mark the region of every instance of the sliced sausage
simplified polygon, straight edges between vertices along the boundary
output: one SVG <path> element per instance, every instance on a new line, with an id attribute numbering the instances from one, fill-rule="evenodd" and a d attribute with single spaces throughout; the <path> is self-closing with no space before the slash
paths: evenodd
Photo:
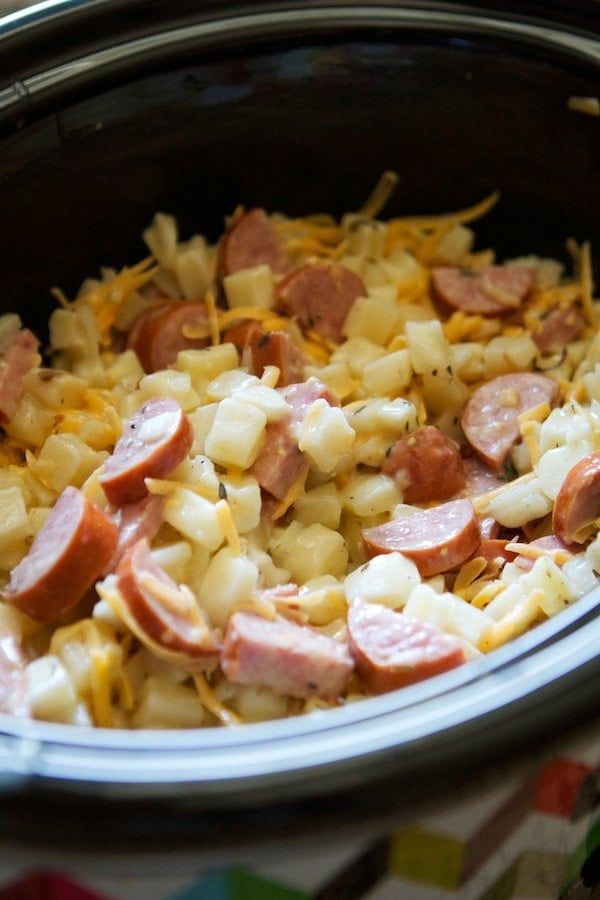
<path id="1" fill-rule="evenodd" d="M 0 633 L 0 713 L 12 715 L 28 719 L 31 715 L 25 669 L 27 661 L 20 645 L 13 634 L 6 633 Z"/>
<path id="2" fill-rule="evenodd" d="M 446 306 L 469 314 L 487 316 L 496 316 L 512 312 L 521 305 L 533 288 L 534 282 L 534 274 L 532 269 L 524 267 L 487 266 L 479 270 L 456 267 L 440 267 L 432 269 L 431 280 L 432 290 L 435 299 Z"/>
<path id="3" fill-rule="evenodd" d="M 120 560 L 127 550 L 139 541 L 145 538 L 150 543 L 155 536 L 163 521 L 164 496 L 149 495 L 136 503 L 129 504 L 118 509 L 113 517 L 118 529 L 116 549 L 102 574 L 106 575 L 114 572 Z"/>
<path id="4" fill-rule="evenodd" d="M 261 377 L 266 366 L 277 366 L 280 371 L 278 386 L 282 387 L 289 386 L 302 380 L 304 376 L 305 359 L 302 353 L 287 333 L 280 331 L 275 331 L 268 333 L 264 333 L 257 339 L 252 341 L 251 350 L 252 370 L 256 376 Z"/>
<path id="5" fill-rule="evenodd" d="M 516 554 L 506 550 L 506 546 L 510 541 L 503 539 L 494 538 L 492 539 L 482 539 L 480 544 L 474 555 L 484 557 L 490 564 L 499 560 L 501 564 L 512 561 L 516 558 Z"/>
<path id="6" fill-rule="evenodd" d="M 465 660 L 465 654 L 456 638 L 443 633 L 430 625 L 416 620 L 378 604 L 356 602 L 350 608 L 348 614 L 348 632 L 351 651 L 356 661 L 357 671 L 370 692 L 379 694 L 418 682 L 461 665 Z"/>
<path id="7" fill-rule="evenodd" d="M 475 497 L 499 488 L 507 482 L 501 478 L 499 478 L 497 473 L 486 465 L 477 457 L 470 457 L 463 460 L 463 468 L 465 480 L 464 496 Z"/>
<path id="8" fill-rule="evenodd" d="M 325 338 L 336 341 L 340 339 L 342 326 L 351 307 L 357 298 L 366 296 L 366 288 L 360 277 L 350 270 L 339 264 L 305 266 L 291 273 L 278 287 L 277 295 L 279 304 L 290 315 L 297 316 L 302 325 L 313 330 Z"/>
<path id="9" fill-rule="evenodd" d="M 179 352 L 188 349 L 202 349 L 210 344 L 210 337 L 187 338 L 182 331 L 185 325 L 206 327 L 207 319 L 206 309 L 203 303 L 186 301 L 174 301 L 167 304 L 160 304 L 142 313 L 137 319 L 129 333 L 126 348 L 134 350 L 145 372 L 150 373 L 161 370 L 175 363 Z"/>
<path id="10" fill-rule="evenodd" d="M 173 580 L 152 559 L 148 543 L 144 538 L 128 550 L 120 562 L 116 572 L 117 586 L 129 614 L 137 625 L 136 635 L 143 641 L 146 636 L 169 651 L 181 653 L 189 657 L 204 660 L 217 657 L 219 649 L 217 641 L 204 620 L 194 597 L 189 590 L 181 590 Z"/>
<path id="11" fill-rule="evenodd" d="M 193 443 L 193 431 L 190 421 L 176 401 L 168 398 L 155 398 L 147 401 L 128 422 L 111 455 L 106 461 L 100 482 L 109 501 L 115 506 L 122 506 L 140 501 L 147 495 L 144 478 L 165 478 L 180 464 L 187 455 Z"/>
<path id="12" fill-rule="evenodd" d="M 423 577 L 427 577 L 451 570 L 471 557 L 480 544 L 480 535 L 476 516 L 471 502 L 465 498 L 416 512 L 409 516 L 396 519 L 384 524 L 363 530 L 363 539 L 366 552 L 370 558 L 381 553 L 400 552 L 414 561 Z"/>
<path id="13" fill-rule="evenodd" d="M 302 626 L 280 617 L 274 620 L 268 620 L 250 612 L 238 612 L 229 617 L 221 654 L 221 669 L 232 683 L 267 687 L 277 694 L 304 699 L 315 697 L 334 700 L 343 694 L 354 667 L 353 661 L 347 646 L 306 626 Z"/>
<path id="14" fill-rule="evenodd" d="M 552 522 L 554 533 L 567 544 L 584 542 L 589 536 L 589 528 L 600 516 L 600 451 L 596 451 L 578 462 L 569 470 L 556 497 L 553 510 Z"/>
<path id="15" fill-rule="evenodd" d="M 223 331 L 222 339 L 223 343 L 233 343 L 238 351 L 240 357 L 243 355 L 244 351 L 251 348 L 253 343 L 265 334 L 264 330 L 260 326 L 255 320 L 245 320 Z"/>
<path id="16" fill-rule="evenodd" d="M 524 412 L 545 402 L 551 405 L 557 401 L 559 394 L 558 385 L 550 379 L 538 374 L 528 373 L 514 373 L 497 377 L 478 388 L 467 403 L 461 418 L 462 428 L 472 448 L 485 463 L 497 472 L 502 470 L 507 455 L 520 436 L 518 416 Z"/>
<path id="17" fill-rule="evenodd" d="M 221 240 L 219 248 L 219 270 L 222 278 L 240 270 L 264 264 L 269 266 L 275 274 L 282 274 L 289 270 L 291 262 L 280 241 L 276 231 L 265 211 L 259 207 L 249 211 L 234 223 Z"/>
<path id="18" fill-rule="evenodd" d="M 308 409 L 315 400 L 323 398 L 332 406 L 339 406 L 339 400 L 326 385 L 314 378 L 310 378 L 305 382 L 291 385 L 279 391 L 290 407 L 290 420 L 268 425 L 263 446 L 250 472 L 257 480 L 263 489 L 279 500 L 283 500 L 291 487 L 303 474 L 308 472 L 309 462 L 307 458 L 298 447 L 296 431 Z"/>
<path id="19" fill-rule="evenodd" d="M 530 546 L 537 547 L 548 551 L 561 550 L 571 553 L 578 552 L 575 548 L 566 545 L 563 540 L 556 535 L 552 534 L 534 540 L 529 542 Z M 515 561 L 519 568 L 525 571 L 530 571 L 533 567 L 535 560 L 520 554 L 516 556 Z"/>
<path id="20" fill-rule="evenodd" d="M 403 494 L 405 502 L 412 504 L 446 500 L 458 493 L 465 485 L 463 465 L 458 446 L 435 426 L 422 426 L 410 434 L 403 437 L 392 446 L 382 468 L 384 474 L 393 477 Z"/>
<path id="21" fill-rule="evenodd" d="M 541 322 L 539 327 L 532 333 L 532 338 L 542 353 L 549 353 L 562 350 L 567 343 L 577 338 L 586 327 L 586 322 L 575 305 L 563 308 L 557 308 L 551 311 Z"/>
<path id="22" fill-rule="evenodd" d="M 40 363 L 41 359 L 38 352 L 39 342 L 36 336 L 28 329 L 21 329 L 10 337 L 0 352 L 0 425 L 7 425 L 14 415 L 23 391 L 23 382 L 24 378 L 30 370 Z"/>
<path id="23" fill-rule="evenodd" d="M 114 552 L 117 538 L 117 528 L 111 518 L 98 508 L 74 487 L 66 487 L 34 541 L 27 555 L 12 572 L 10 583 L 5 590 L 5 599 L 32 618 L 44 622 L 52 621 L 76 605 L 100 575 Z"/>

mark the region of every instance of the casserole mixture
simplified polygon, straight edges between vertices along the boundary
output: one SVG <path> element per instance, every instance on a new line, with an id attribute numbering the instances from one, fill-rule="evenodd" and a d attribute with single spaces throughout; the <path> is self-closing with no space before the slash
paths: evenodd
<path id="1" fill-rule="evenodd" d="M 175 218 L 159 213 L 143 236 L 151 255 L 137 264 L 86 281 L 72 301 L 57 290 L 43 363 L 38 339 L 11 313 L 0 318 L 0 590 L 0 708 L 5 713 L 85 726 L 118 727 L 192 727 L 266 720 L 334 706 L 415 683 L 493 650 L 572 603 L 597 585 L 600 557 L 600 348 L 588 245 L 568 241 L 573 266 L 533 256 L 499 262 L 491 249 L 476 249 L 470 224 L 496 204 L 496 193 L 468 210 L 444 215 L 378 219 L 396 176 L 386 173 L 360 212 L 336 220 L 327 214 L 295 219 L 257 209 L 236 209 L 214 247 L 198 234 L 181 241 Z"/>

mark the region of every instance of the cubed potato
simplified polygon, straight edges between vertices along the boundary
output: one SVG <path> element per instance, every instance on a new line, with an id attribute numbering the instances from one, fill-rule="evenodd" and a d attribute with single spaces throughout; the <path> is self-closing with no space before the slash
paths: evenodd
<path id="1" fill-rule="evenodd" d="M 343 325 L 342 333 L 349 338 L 364 338 L 378 345 L 386 345 L 396 332 L 398 316 L 396 302 L 377 297 L 370 296 L 356 299 L 350 309 Z"/>
<path id="2" fill-rule="evenodd" d="M 140 391 L 143 399 L 158 397 L 170 398 L 178 402 L 185 412 L 196 409 L 201 402 L 198 394 L 192 386 L 189 372 L 179 372 L 175 370 L 163 370 L 146 376 L 140 381 Z"/>
<path id="3" fill-rule="evenodd" d="M 31 532 L 29 520 L 25 503 L 21 490 L 16 486 L 0 489 L 0 551 L 6 551 L 8 547 L 27 538 Z"/>
<path id="4" fill-rule="evenodd" d="M 32 714 L 35 718 L 54 722 L 67 723 L 71 721 L 78 700 L 74 686 L 67 671 L 61 661 L 55 656 L 50 655 L 41 657 L 28 664 L 26 670 L 27 688 Z"/>
<path id="5" fill-rule="evenodd" d="M 238 354 L 235 346 L 229 342 L 202 349 L 191 349 L 180 351 L 177 357 L 176 367 L 179 371 L 188 372 L 196 389 L 203 392 L 208 383 L 212 381 L 221 373 L 238 368 Z"/>
<path id="6" fill-rule="evenodd" d="M 189 415 L 194 434 L 194 440 L 190 451 L 192 455 L 204 453 L 206 437 L 207 437 L 214 420 L 218 407 L 218 403 L 211 403 L 200 406 Z"/>
<path id="7" fill-rule="evenodd" d="M 348 552 L 344 539 L 341 534 L 317 523 L 304 529 L 299 523 L 293 523 L 285 531 L 290 532 L 294 525 L 298 526 L 292 535 L 285 534 L 277 546 L 272 542 L 269 546 L 276 563 L 289 571 L 294 582 L 302 584 L 311 579 L 329 574 L 335 577 L 345 574 L 348 561 Z"/>
<path id="8" fill-rule="evenodd" d="M 146 679 L 141 691 L 140 703 L 132 718 L 132 725 L 136 728 L 152 728 L 159 729 L 182 728 L 195 728 L 202 725 L 204 718 L 204 710 L 196 690 L 168 679 L 153 676 Z"/>
<path id="9" fill-rule="evenodd" d="M 393 609 L 400 609 L 405 605 L 413 589 L 420 584 L 420 575 L 413 561 L 394 551 L 393 553 L 377 556 L 348 575 L 344 583 L 345 594 L 349 604 L 359 599 L 367 602 L 378 603 Z"/>
<path id="10" fill-rule="evenodd" d="M 538 348 L 529 335 L 522 335 L 518 336 L 501 336 L 493 337 L 485 347 L 483 353 L 485 370 L 488 378 L 516 371 L 526 371 L 531 369 L 534 360 L 538 352 Z"/>
<path id="11" fill-rule="evenodd" d="M 330 472 L 334 469 L 342 455 L 350 450 L 355 438 L 355 432 L 348 423 L 342 410 L 336 407 L 332 407 L 323 399 L 317 399 L 307 411 L 300 426 L 298 437 L 298 443 L 299 449 L 307 454 L 315 465 L 323 472 Z"/>
<path id="12" fill-rule="evenodd" d="M 551 499 L 546 495 L 538 477 L 523 483 L 516 483 L 489 503 L 489 514 L 506 527 L 512 528 L 519 527 L 533 520 L 541 518 L 551 512 L 553 504 Z"/>
<path id="13" fill-rule="evenodd" d="M 275 305 L 273 278 L 269 265 L 261 265 L 240 270 L 224 278 L 223 284 L 229 308 L 251 307 L 271 308 Z"/>
<path id="14" fill-rule="evenodd" d="M 176 264 L 178 232 L 177 222 L 174 216 L 159 212 L 156 213 L 150 226 L 143 231 L 142 237 L 151 253 L 162 267 L 172 272 Z"/>
<path id="15" fill-rule="evenodd" d="M 335 484 L 331 481 L 306 492 L 294 505 L 294 517 L 303 525 L 307 527 L 315 523 L 319 523 L 335 531 L 339 528 L 341 513 L 341 502 Z"/>
<path id="16" fill-rule="evenodd" d="M 201 235 L 195 235 L 185 244 L 178 244 L 174 267 L 174 272 L 183 296 L 189 299 L 201 300 L 211 285 L 211 255 L 205 240 Z"/>
<path id="17" fill-rule="evenodd" d="M 219 499 L 219 477 L 216 472 L 213 462 L 205 455 L 199 454 L 184 460 L 171 476 L 172 480 L 178 481 L 186 485 L 199 486 L 201 494 L 214 503 Z"/>
<path id="18" fill-rule="evenodd" d="M 300 592 L 299 601 L 300 608 L 308 617 L 309 624 L 319 627 L 326 626 L 333 622 L 345 619 L 347 610 L 346 598 L 343 585 L 337 579 L 329 574 L 307 581 Z"/>
<path id="19" fill-rule="evenodd" d="M 256 479 L 249 475 L 234 479 L 222 477 L 221 481 L 225 488 L 228 502 L 236 528 L 239 534 L 245 534 L 258 526 L 260 522 L 262 500 L 260 487 Z"/>
<path id="20" fill-rule="evenodd" d="M 187 567 L 192 559 L 192 550 L 190 544 L 186 541 L 178 541 L 178 542 L 161 546 L 152 550 L 152 559 L 158 565 L 178 584 L 185 582 Z"/>
<path id="21" fill-rule="evenodd" d="M 406 338 L 412 367 L 417 374 L 422 374 L 443 371 L 450 363 L 449 346 L 445 338 L 440 320 L 425 322 L 407 322 L 405 329 Z"/>
<path id="22" fill-rule="evenodd" d="M 450 346 L 450 354 L 453 371 L 463 380 L 468 383 L 479 381 L 485 377 L 485 369 L 483 347 L 479 342 L 463 342 L 454 344 Z"/>
<path id="23" fill-rule="evenodd" d="M 210 383 L 207 388 L 206 395 L 210 400 L 220 400 L 228 398 L 252 385 L 260 384 L 260 380 L 255 376 L 237 368 L 231 371 L 225 371 L 216 376 Z"/>
<path id="24" fill-rule="evenodd" d="M 336 363 L 340 362 L 348 364 L 351 374 L 355 378 L 361 378 L 363 369 L 366 364 L 383 356 L 385 352 L 383 348 L 365 338 L 359 337 L 354 337 L 345 342 L 338 347 L 331 356 L 330 363 Z"/>
<path id="25" fill-rule="evenodd" d="M 374 396 L 380 396 L 395 397 L 409 385 L 412 377 L 412 370 L 408 349 L 402 349 L 386 355 L 365 365 L 362 376 L 363 387 L 367 395 Z"/>
<path id="26" fill-rule="evenodd" d="M 211 552 L 217 549 L 223 541 L 224 536 L 214 504 L 198 494 L 183 488 L 178 488 L 169 495 L 164 507 L 164 520 L 183 535 Z"/>
<path id="27" fill-rule="evenodd" d="M 338 362 L 321 367 L 313 366 L 307 366 L 305 369 L 305 374 L 307 378 L 313 376 L 317 378 L 330 387 L 333 392 L 337 397 L 341 401 L 350 396 L 359 385 L 359 381 L 352 377 L 350 369 L 346 363 Z"/>
<path id="28" fill-rule="evenodd" d="M 391 512 L 401 499 L 394 480 L 384 475 L 378 474 L 357 474 L 352 477 L 340 492 L 340 497 L 343 507 L 356 515 L 362 517 L 372 516 L 387 512 Z"/>
<path id="29" fill-rule="evenodd" d="M 35 462 L 31 463 L 31 469 L 34 475 L 40 479 L 57 493 L 61 493 L 69 484 L 79 488 L 84 482 L 103 462 L 108 457 L 106 453 L 96 451 L 87 446 L 77 434 L 64 433 L 50 435 L 46 440 Z"/>
<path id="30" fill-rule="evenodd" d="M 83 402 L 88 386 L 87 382 L 83 379 L 75 376 L 69 372 L 52 369 L 41 368 L 33 370 L 25 376 L 23 384 L 25 393 L 29 394 L 44 408 L 54 410 L 61 410 L 79 407 Z"/>
<path id="31" fill-rule="evenodd" d="M 236 685 L 233 689 L 229 704 L 241 717 L 246 722 L 260 722 L 278 719 L 287 716 L 288 698 L 276 694 L 266 688 L 260 687 Z"/>
<path id="32" fill-rule="evenodd" d="M 16 411 L 11 420 L 5 427 L 6 434 L 28 445 L 35 447 L 41 447 L 45 440 L 52 431 L 54 424 L 54 416 L 46 409 L 42 408 L 36 400 L 30 395 L 24 394 L 21 398 Z"/>
<path id="33" fill-rule="evenodd" d="M 249 559 L 233 552 L 228 546 L 220 550 L 212 559 L 200 586 L 199 595 L 200 605 L 206 612 L 212 624 L 218 627 L 224 627 L 229 616 L 234 608 L 249 602 L 256 588 L 258 579 L 258 569 Z"/>
<path id="34" fill-rule="evenodd" d="M 220 402 L 210 430 L 205 441 L 205 452 L 215 462 L 224 466 L 234 466 L 244 469 L 249 468 L 256 459 L 263 439 L 267 418 L 264 412 L 253 405 L 234 398 L 226 398 Z"/>
<path id="35" fill-rule="evenodd" d="M 113 388 L 117 386 L 124 389 L 127 393 L 136 389 L 143 378 L 145 374 L 136 354 L 133 350 L 126 350 L 117 356 L 115 360 L 106 370 L 106 376 L 110 387 Z"/>

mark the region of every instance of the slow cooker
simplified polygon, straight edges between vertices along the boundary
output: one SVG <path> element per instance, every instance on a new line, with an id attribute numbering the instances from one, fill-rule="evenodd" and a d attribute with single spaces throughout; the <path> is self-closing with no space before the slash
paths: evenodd
<path id="1" fill-rule="evenodd" d="M 180 2 L 172 7 L 149 0 L 51 0 L 0 19 L 0 270 L 3 274 L 2 306 L 43 330 L 51 307 L 50 286 L 60 284 L 68 293 L 101 265 L 121 265 L 141 253 L 140 232 L 158 208 L 179 215 L 183 232 L 202 231 L 216 238 L 224 215 L 240 202 L 298 214 L 357 208 L 381 172 L 395 168 L 401 179 L 389 215 L 460 208 L 499 188 L 503 201 L 478 229 L 479 240 L 507 256 L 529 250 L 562 258 L 567 235 L 600 247 L 597 210 L 600 193 L 598 119 L 569 108 L 569 97 L 597 97 L 600 91 L 599 9 L 597 2 L 543 3 L 356 2 L 297 0 L 274 2 Z M 539 754 L 556 736 L 594 720 L 600 705 L 600 590 L 491 655 L 424 684 L 326 713 L 228 730 L 126 732 L 82 729 L 2 718 L 0 725 L 1 836 L 4 846 L 81 849 L 93 845 L 100 852 L 207 850 L 379 828 L 446 800 L 461 801 L 507 769 Z"/>

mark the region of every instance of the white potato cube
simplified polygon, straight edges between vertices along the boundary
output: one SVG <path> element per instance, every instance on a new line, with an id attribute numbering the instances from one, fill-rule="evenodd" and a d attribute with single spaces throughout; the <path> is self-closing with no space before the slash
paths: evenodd
<path id="1" fill-rule="evenodd" d="M 396 302 L 381 298 L 370 296 L 356 299 L 349 310 L 342 328 L 342 333 L 348 338 L 364 338 L 378 345 L 386 345 L 396 332 L 398 316 Z"/>
<path id="2" fill-rule="evenodd" d="M 216 472 L 213 462 L 205 455 L 199 454 L 191 458 L 188 458 L 176 469 L 171 478 L 183 484 L 197 486 L 202 489 L 201 493 L 208 499 L 215 502 L 219 499 L 219 477 Z"/>
<path id="3" fill-rule="evenodd" d="M 224 466 L 234 466 L 244 469 L 250 468 L 257 456 L 263 439 L 267 418 L 264 412 L 255 406 L 232 397 L 221 400 L 205 442 L 205 452 L 215 462 Z"/>
<path id="4" fill-rule="evenodd" d="M 206 437 L 207 437 L 214 420 L 218 407 L 218 403 L 211 403 L 199 407 L 188 415 L 194 432 L 194 438 L 190 453 L 194 455 L 200 453 L 204 453 Z"/>
<path id="5" fill-rule="evenodd" d="M 151 253 L 163 268 L 172 271 L 175 265 L 177 254 L 178 227 L 175 217 L 158 211 L 154 217 L 151 224 L 143 232 L 142 237 Z"/>
<path id="6" fill-rule="evenodd" d="M 197 391 L 203 391 L 208 383 L 212 381 L 219 375 L 224 372 L 236 369 L 238 365 L 238 356 L 236 348 L 232 343 L 225 343 L 201 349 L 189 349 L 180 351 L 177 357 L 176 367 L 179 371 L 188 372 Z"/>
<path id="7" fill-rule="evenodd" d="M 463 380 L 468 383 L 482 380 L 485 376 L 485 369 L 483 347 L 479 342 L 459 342 L 450 346 L 450 355 L 453 371 Z"/>
<path id="8" fill-rule="evenodd" d="M 541 518 L 549 513 L 552 509 L 552 501 L 545 493 L 538 477 L 524 483 L 516 483 L 489 503 L 489 514 L 501 524 L 510 528 L 520 527 L 533 520 Z"/>
<path id="9" fill-rule="evenodd" d="M 23 382 L 24 392 L 30 394 L 42 407 L 54 410 L 73 408 L 83 404 L 88 385 L 84 379 L 77 377 L 69 372 L 43 368 L 33 370 L 26 375 Z M 119 356 L 121 358 L 128 355 L 129 351 Z M 135 354 L 131 355 L 137 360 Z"/>
<path id="10" fill-rule="evenodd" d="M 165 504 L 163 514 L 165 521 L 182 534 L 194 542 L 204 547 L 210 552 L 216 550 L 223 541 L 224 536 L 214 504 L 198 494 L 186 489 L 182 488 L 173 491 L 168 497 Z"/>
<path id="11" fill-rule="evenodd" d="M 27 691 L 33 717 L 49 721 L 65 723 L 70 722 L 77 703 L 77 696 L 72 682 L 67 671 L 58 657 L 51 655 L 39 657 L 26 667 Z"/>
<path id="12" fill-rule="evenodd" d="M 242 718 L 246 722 L 256 722 L 269 721 L 287 716 L 288 698 L 276 694 L 266 688 L 250 686 L 235 685 L 229 704 Z"/>
<path id="13" fill-rule="evenodd" d="M 437 246 L 436 253 L 436 260 L 447 265 L 460 265 L 465 255 L 471 251 L 474 241 L 475 235 L 472 230 L 459 223 L 455 225 L 443 235 Z"/>
<path id="14" fill-rule="evenodd" d="M 132 725 L 137 728 L 153 728 L 158 729 L 181 728 L 196 728 L 202 724 L 204 717 L 204 710 L 197 692 L 193 689 L 177 683 L 169 679 L 151 676 L 145 682 L 141 692 L 140 702 L 132 719 Z"/>
<path id="15" fill-rule="evenodd" d="M 316 523 L 304 529 L 299 523 L 293 522 L 279 539 L 271 542 L 269 547 L 276 564 L 288 570 L 293 581 L 300 584 L 314 578 L 329 574 L 335 577 L 345 574 L 348 561 L 348 553 L 344 539 L 339 533 Z"/>
<path id="16" fill-rule="evenodd" d="M 440 320 L 425 322 L 406 322 L 405 331 L 412 368 L 418 375 L 443 370 L 450 364 L 450 357 L 449 346 L 445 338 Z"/>
<path id="17" fill-rule="evenodd" d="M 151 556 L 153 561 L 163 569 L 175 582 L 179 584 L 185 581 L 187 567 L 192 558 L 192 550 L 189 543 L 185 541 L 178 541 L 178 542 L 164 545 L 158 548 L 152 550 Z"/>
<path id="18" fill-rule="evenodd" d="M 397 552 L 377 556 L 357 569 L 345 578 L 344 589 L 349 604 L 356 600 L 377 603 L 398 610 L 404 606 L 413 590 L 421 581 L 417 567 L 412 561 Z"/>
<path id="19" fill-rule="evenodd" d="M 86 445 L 78 435 L 69 433 L 51 435 L 46 439 L 36 461 L 30 465 L 35 475 L 41 478 L 43 482 L 59 493 L 69 484 L 80 487 L 84 482 L 104 461 L 107 457 L 108 453 L 95 451 Z"/>
<path id="20" fill-rule="evenodd" d="M 399 501 L 400 497 L 394 480 L 384 475 L 378 474 L 357 474 L 351 478 L 340 492 L 340 497 L 343 508 L 348 510 L 358 516 L 363 517 L 371 516 L 392 511 Z"/>
<path id="21" fill-rule="evenodd" d="M 176 400 L 185 412 L 195 409 L 200 403 L 200 397 L 192 386 L 189 373 L 166 369 L 146 376 L 140 381 L 140 390 L 143 398 L 164 397 Z"/>
<path id="22" fill-rule="evenodd" d="M 111 388 L 118 387 L 123 388 L 126 392 L 130 392 L 136 389 L 143 378 L 145 374 L 136 354 L 133 350 L 127 350 L 118 355 L 113 363 L 107 368 L 106 373 L 108 384 Z"/>
<path id="23" fill-rule="evenodd" d="M 30 535 L 30 524 L 22 492 L 17 486 L 4 488 L 0 490 L 0 550 L 5 550 L 11 545 L 22 541 Z"/>
<path id="24" fill-rule="evenodd" d="M 408 349 L 402 349 L 386 355 L 365 365 L 362 376 L 363 387 L 367 395 L 395 397 L 409 385 L 412 377 L 412 370 Z"/>
<path id="25" fill-rule="evenodd" d="M 363 221 L 348 215 L 343 218 L 343 225 L 346 230 L 349 253 L 372 258 L 377 258 L 384 255 L 387 230 L 387 224 L 376 220 Z"/>
<path id="26" fill-rule="evenodd" d="M 228 547 L 223 547 L 212 559 L 200 586 L 199 593 L 199 603 L 206 612 L 212 624 L 218 627 L 224 627 L 233 609 L 250 601 L 258 583 L 258 569 L 248 558 L 235 553 Z"/>
<path id="27" fill-rule="evenodd" d="M 330 529 L 338 530 L 341 517 L 341 502 L 335 484 L 330 481 L 305 493 L 294 505 L 294 517 L 306 527 L 315 523 L 319 523 Z"/>
<path id="28" fill-rule="evenodd" d="M 278 391 L 259 382 L 258 384 L 253 383 L 234 393 L 233 396 L 255 406 L 265 414 L 268 422 L 278 422 L 290 418 L 290 407 Z"/>
<path id="29" fill-rule="evenodd" d="M 273 278 L 270 267 L 264 264 L 257 266 L 240 270 L 224 278 L 223 284 L 229 308 L 249 307 L 272 308 L 275 304 Z"/>
<path id="30" fill-rule="evenodd" d="M 572 601 L 576 598 L 568 579 L 558 566 L 549 557 L 541 557 L 535 561 L 532 570 L 520 578 L 521 586 L 526 596 L 535 590 L 540 590 L 543 597 L 539 604 L 541 610 L 549 617 L 554 615 L 561 611 Z"/>
<path id="31" fill-rule="evenodd" d="M 233 479 L 224 478 L 221 479 L 226 491 L 227 499 L 236 528 L 239 534 L 245 534 L 258 526 L 260 522 L 262 500 L 260 487 L 256 479 L 250 476 Z"/>
<path id="32" fill-rule="evenodd" d="M 334 351 L 330 359 L 330 363 L 336 363 L 341 362 L 347 364 L 353 377 L 362 377 L 362 372 L 365 365 L 370 362 L 383 356 L 385 352 L 383 348 L 365 338 L 359 337 L 354 337 L 344 343 Z"/>
<path id="33" fill-rule="evenodd" d="M 6 433 L 10 436 L 26 444 L 36 447 L 40 447 L 51 432 L 54 426 L 54 416 L 48 411 L 40 406 L 38 402 L 29 395 L 25 394 L 21 397 L 16 411 L 8 424 L 4 426 Z"/>
<path id="34" fill-rule="evenodd" d="M 202 299 L 211 284 L 211 263 L 210 254 L 205 239 L 199 235 L 195 235 L 185 244 L 178 244 L 174 267 L 174 273 L 180 287 L 182 296 L 191 299 Z"/>
<path id="35" fill-rule="evenodd" d="M 417 427 L 417 420 L 416 409 L 412 403 L 401 398 L 390 400 L 386 398 L 375 398 L 369 401 L 356 401 L 344 407 L 343 410 L 351 426 L 358 435 L 371 434 L 382 431 L 391 436 L 400 436 L 413 430 Z"/>
<path id="36" fill-rule="evenodd" d="M 529 335 L 519 336 L 498 336 L 491 339 L 484 349 L 483 353 L 485 370 L 488 378 L 515 371 L 526 371 L 530 368 L 538 352 L 537 347 Z"/>
<path id="37" fill-rule="evenodd" d="M 305 377 L 315 377 L 330 387 L 333 392 L 337 397 L 341 401 L 352 394 L 359 384 L 357 380 L 353 378 L 348 365 L 342 362 L 336 362 L 323 367 L 311 366 L 305 367 Z"/>
<path id="38" fill-rule="evenodd" d="M 255 376 L 247 373 L 239 368 L 229 371 L 225 371 L 216 376 L 207 387 L 207 396 L 212 400 L 220 400 L 228 398 L 250 386 L 260 384 L 260 380 Z"/>
<path id="39" fill-rule="evenodd" d="M 298 445 L 300 450 L 307 453 L 313 463 L 323 472 L 330 472 L 334 469 L 342 455 L 350 450 L 355 438 L 355 433 L 348 423 L 342 410 L 337 407 L 331 407 L 325 399 L 318 399 L 310 405 L 303 419 L 298 432 Z"/>
<path id="40" fill-rule="evenodd" d="M 446 633 L 454 635 L 467 641 L 472 645 L 476 647 L 493 624 L 489 615 L 473 606 L 455 595 L 448 593 L 439 594 L 428 585 L 422 584 L 413 590 L 404 608 L 404 614 L 410 617 L 429 624 Z"/>
<path id="41" fill-rule="evenodd" d="M 593 445 L 588 441 L 581 441 L 574 443 L 569 443 L 564 446 L 548 450 L 541 456 L 535 470 L 544 491 L 551 500 L 555 499 L 570 469 L 586 456 L 593 452 Z"/>

